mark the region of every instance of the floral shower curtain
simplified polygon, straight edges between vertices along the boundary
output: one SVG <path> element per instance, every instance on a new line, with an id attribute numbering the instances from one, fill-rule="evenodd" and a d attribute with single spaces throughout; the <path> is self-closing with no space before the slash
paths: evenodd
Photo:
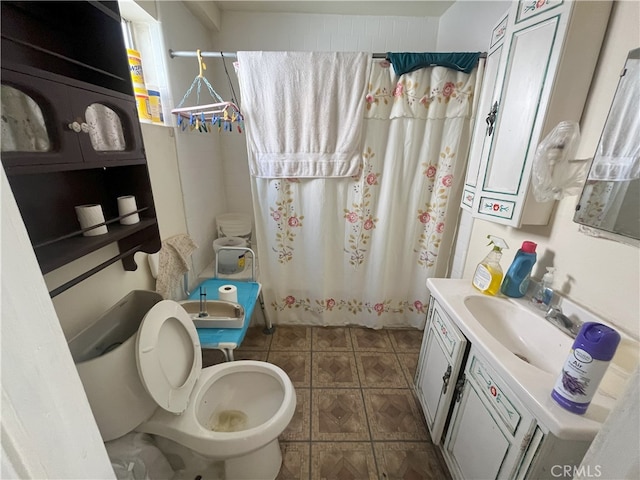
<path id="1" fill-rule="evenodd" d="M 261 281 L 267 313 L 275 324 L 358 325 L 375 328 L 424 325 L 428 294 L 424 282 L 447 264 L 450 245 L 442 245 L 443 238 L 451 238 L 456 223 L 459 199 L 453 194 L 461 184 L 468 145 L 476 73 L 467 74 L 440 67 L 425 68 L 397 77 L 387 61 L 373 63 L 366 102 L 363 163 L 360 175 L 352 178 L 282 179 L 251 178 Z"/>

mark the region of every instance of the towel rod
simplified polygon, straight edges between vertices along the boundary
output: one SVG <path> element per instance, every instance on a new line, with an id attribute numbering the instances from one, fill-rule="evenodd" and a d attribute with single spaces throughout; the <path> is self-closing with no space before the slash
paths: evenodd
<path id="1" fill-rule="evenodd" d="M 201 51 L 200 53 L 202 57 L 209 57 L 220 58 L 222 57 L 237 58 L 237 53 L 229 52 L 209 52 Z M 197 57 L 197 51 L 175 51 L 169 48 L 169 54 L 171 58 L 180 57 Z M 378 59 L 382 59 L 386 58 L 387 53 L 373 53 L 371 58 Z M 486 58 L 488 53 L 484 52 L 480 54 L 480 58 Z"/>
<path id="2" fill-rule="evenodd" d="M 136 245 L 136 246 L 107 260 L 99 265 L 76 277 L 49 292 L 51 299 L 81 282 L 86 279 L 118 261 L 141 250 L 142 245 Z"/>

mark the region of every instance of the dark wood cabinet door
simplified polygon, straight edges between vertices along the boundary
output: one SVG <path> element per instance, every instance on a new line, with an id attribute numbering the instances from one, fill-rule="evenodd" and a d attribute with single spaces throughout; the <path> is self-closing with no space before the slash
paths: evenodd
<path id="1" fill-rule="evenodd" d="M 2 161 L 5 167 L 21 165 L 43 165 L 77 163 L 83 162 L 77 133 L 72 130 L 73 116 L 70 107 L 67 88 L 59 83 L 2 68 L 2 113 L 1 117 L 2 135 Z"/>
<path id="2" fill-rule="evenodd" d="M 144 160 L 144 152 L 135 101 L 132 97 L 111 96 L 89 90 L 78 89 L 73 91 L 72 100 L 72 107 L 74 118 L 80 122 L 82 129 L 78 137 L 83 156 L 85 162 L 108 165 L 118 161 L 131 160 Z"/>

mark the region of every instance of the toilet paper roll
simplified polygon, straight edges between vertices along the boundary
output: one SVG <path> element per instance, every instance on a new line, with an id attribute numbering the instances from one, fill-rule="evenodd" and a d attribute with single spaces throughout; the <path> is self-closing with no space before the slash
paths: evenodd
<path id="1" fill-rule="evenodd" d="M 126 196 L 117 197 L 117 201 L 119 216 L 122 216 L 137 210 L 136 200 L 134 196 L 130 195 Z M 127 225 L 137 224 L 140 220 L 138 213 L 134 213 L 136 214 L 129 215 L 121 219 L 120 220 L 120 224 Z"/>
<path id="2" fill-rule="evenodd" d="M 104 216 L 101 205 L 97 204 L 89 204 L 85 205 L 75 206 L 75 209 L 78 220 L 82 229 L 86 229 L 105 222 Z M 105 234 L 108 232 L 107 226 L 104 225 L 99 227 L 83 232 L 83 236 L 95 236 Z"/>
<path id="3" fill-rule="evenodd" d="M 237 287 L 233 285 L 223 285 L 218 289 L 219 299 L 222 300 L 237 303 Z"/>

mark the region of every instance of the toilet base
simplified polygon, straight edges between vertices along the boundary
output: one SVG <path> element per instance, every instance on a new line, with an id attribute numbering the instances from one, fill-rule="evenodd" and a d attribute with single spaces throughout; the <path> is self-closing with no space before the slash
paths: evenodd
<path id="1" fill-rule="evenodd" d="M 282 455 L 277 437 L 265 446 L 257 450 L 246 455 L 225 460 L 225 480 L 274 480 L 277 476 L 280 470 L 282 462 Z"/>

